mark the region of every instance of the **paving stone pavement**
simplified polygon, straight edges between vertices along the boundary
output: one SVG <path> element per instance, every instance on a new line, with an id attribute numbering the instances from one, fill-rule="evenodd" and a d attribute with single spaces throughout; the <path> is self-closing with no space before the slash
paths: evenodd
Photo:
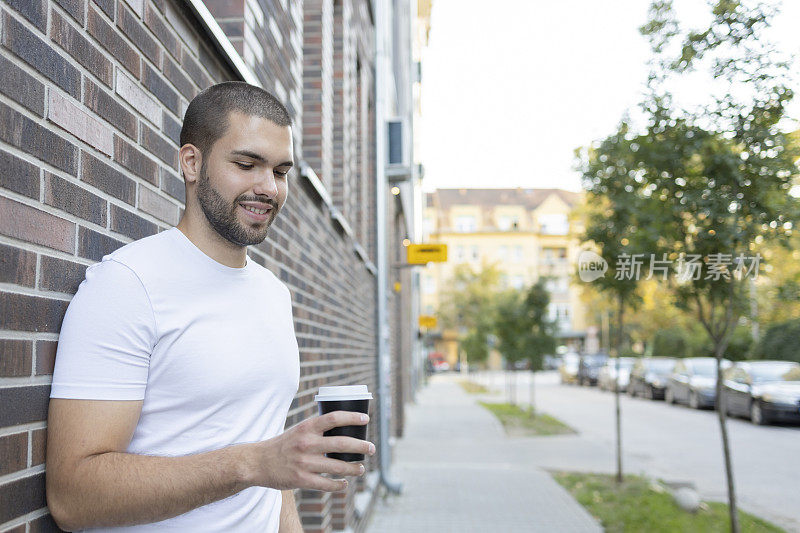
<path id="1" fill-rule="evenodd" d="M 562 532 L 566 533 L 603 532 L 599 523 L 544 471 L 534 465 L 530 453 L 524 453 L 504 434 L 501 424 L 458 385 L 459 375 L 435 375 L 417 395 L 417 402 L 407 406 L 405 436 L 397 442 L 391 478 L 404 486 L 400 496 L 389 495 L 377 501 L 367 533 Z"/>

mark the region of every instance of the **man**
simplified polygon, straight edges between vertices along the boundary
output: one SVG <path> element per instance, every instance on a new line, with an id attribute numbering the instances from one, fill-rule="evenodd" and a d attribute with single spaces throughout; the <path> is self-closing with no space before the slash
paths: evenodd
<path id="1" fill-rule="evenodd" d="M 372 443 L 345 437 L 323 437 L 321 433 L 335 426 L 367 424 L 366 414 L 339 412 L 309 419 L 283 432 L 289 406 L 299 386 L 299 356 L 293 326 L 289 291 L 273 274 L 247 257 L 246 246 L 261 243 L 286 200 L 293 151 L 290 120 L 285 108 L 268 92 L 239 81 L 210 86 L 188 106 L 182 131 L 179 159 L 186 185 L 186 211 L 177 227 L 122 247 L 89 269 L 67 312 L 60 335 L 49 410 L 47 458 L 47 501 L 57 525 L 67 530 L 91 528 L 95 531 L 302 532 L 291 488 L 342 491 L 348 482 L 320 475 L 351 476 L 364 474 L 364 466 L 326 458 L 328 452 L 375 453 Z"/>

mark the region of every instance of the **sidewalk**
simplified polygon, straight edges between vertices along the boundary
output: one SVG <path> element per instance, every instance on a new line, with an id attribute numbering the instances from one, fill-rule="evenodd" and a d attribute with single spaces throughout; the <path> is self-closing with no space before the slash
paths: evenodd
<path id="1" fill-rule="evenodd" d="M 531 462 L 529 452 L 524 455 L 505 437 L 501 424 L 458 385 L 459 375 L 436 375 L 430 380 L 429 385 L 418 393 L 416 404 L 407 406 L 407 424 L 404 438 L 398 442 L 392 473 L 392 480 L 403 484 L 401 496 L 390 496 L 376 503 L 368 533 L 513 532 L 601 532 L 602 528 L 579 504 L 546 473 Z"/>

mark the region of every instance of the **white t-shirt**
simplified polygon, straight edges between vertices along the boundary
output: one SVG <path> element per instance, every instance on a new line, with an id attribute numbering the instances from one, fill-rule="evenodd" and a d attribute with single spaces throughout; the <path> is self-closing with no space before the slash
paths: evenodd
<path id="1" fill-rule="evenodd" d="M 140 455 L 179 456 L 218 449 L 233 444 L 266 440 L 282 433 L 289 407 L 299 385 L 299 358 L 292 318 L 290 292 L 273 274 L 248 258 L 245 268 L 228 268 L 205 255 L 177 227 L 122 247 L 87 269 L 86 276 L 69 306 L 60 335 L 50 398 L 109 400 L 143 400 L 142 412 L 127 452 Z M 278 532 L 281 501 L 280 490 L 253 486 L 227 498 L 161 522 L 130 527 L 90 530 L 116 532 L 174 531 L 243 533 Z"/>

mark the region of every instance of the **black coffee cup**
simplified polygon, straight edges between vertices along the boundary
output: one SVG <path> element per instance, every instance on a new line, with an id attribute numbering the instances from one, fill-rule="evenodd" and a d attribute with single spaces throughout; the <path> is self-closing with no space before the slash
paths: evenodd
<path id="1" fill-rule="evenodd" d="M 373 398 L 366 385 L 358 385 L 354 386 L 340 386 L 320 387 L 319 393 L 315 398 L 319 405 L 320 416 L 335 411 L 348 411 L 368 414 L 369 400 Z M 323 436 L 344 436 L 366 441 L 367 425 L 349 425 L 336 427 L 324 432 Z M 326 454 L 327 457 L 349 462 L 356 462 L 365 460 L 365 454 L 333 452 Z"/>

